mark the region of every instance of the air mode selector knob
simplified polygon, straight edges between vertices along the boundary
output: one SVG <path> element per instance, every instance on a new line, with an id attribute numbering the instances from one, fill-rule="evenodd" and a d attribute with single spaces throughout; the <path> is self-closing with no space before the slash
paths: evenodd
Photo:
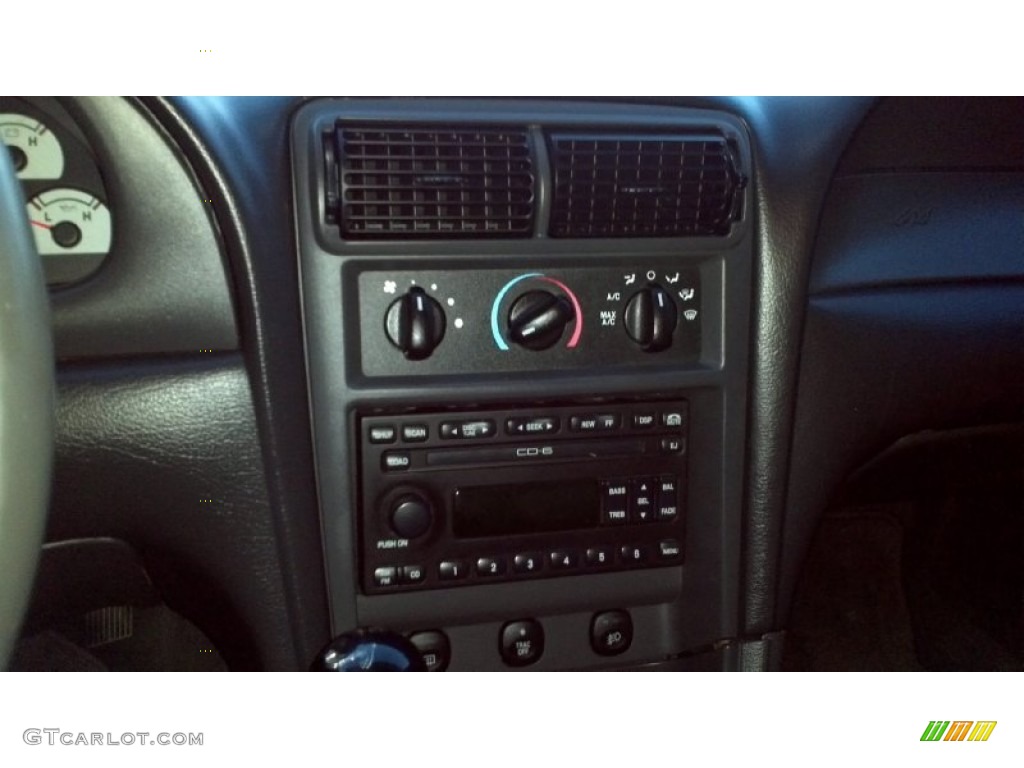
<path id="1" fill-rule="evenodd" d="M 402 351 L 408 360 L 421 360 L 429 357 L 445 336 L 446 318 L 441 305 L 421 288 L 413 287 L 389 306 L 385 320 L 385 329 L 388 337 L 392 344 Z"/>
<path id="2" fill-rule="evenodd" d="M 414 539 L 425 534 L 431 527 L 433 523 L 433 510 L 428 500 L 417 494 L 406 494 L 396 499 L 392 504 L 389 512 L 388 521 L 392 529 L 398 536 L 408 539 Z"/>
<path id="3" fill-rule="evenodd" d="M 526 348 L 537 351 L 547 349 L 558 342 L 568 324 L 574 321 L 575 316 L 572 306 L 567 298 L 542 290 L 535 290 L 525 293 L 516 299 L 509 310 L 508 325 L 508 334 L 511 341 Z"/>
<path id="4" fill-rule="evenodd" d="M 626 331 L 631 340 L 648 352 L 658 352 L 671 346 L 673 333 L 677 323 L 678 315 L 676 305 L 667 291 L 658 284 L 651 283 L 632 296 L 627 304 L 623 318 Z"/>

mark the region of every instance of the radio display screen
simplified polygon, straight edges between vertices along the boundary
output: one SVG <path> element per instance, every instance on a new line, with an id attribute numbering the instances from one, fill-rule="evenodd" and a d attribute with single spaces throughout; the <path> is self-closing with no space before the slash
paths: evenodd
<path id="1" fill-rule="evenodd" d="M 576 480 L 542 483 L 463 487 L 457 488 L 454 493 L 453 532 L 456 538 L 472 538 L 552 532 L 598 527 L 600 519 L 600 503 L 598 483 L 592 478 Z"/>

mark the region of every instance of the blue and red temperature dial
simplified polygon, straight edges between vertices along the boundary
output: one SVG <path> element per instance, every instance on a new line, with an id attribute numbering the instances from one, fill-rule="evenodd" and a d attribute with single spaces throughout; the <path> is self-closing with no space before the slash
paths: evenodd
<path id="1" fill-rule="evenodd" d="M 548 349 L 560 341 L 567 327 L 573 326 L 564 348 L 573 349 L 579 344 L 583 328 L 583 316 L 578 298 L 563 282 L 539 273 L 527 273 L 514 278 L 504 285 L 494 300 L 491 311 L 491 326 L 494 339 L 499 350 L 508 351 L 511 343 L 536 351 Z M 511 302 L 506 314 L 506 322 L 502 324 L 500 316 L 502 305 L 516 286 L 529 288 Z M 524 281 L 531 281 L 524 286 Z"/>

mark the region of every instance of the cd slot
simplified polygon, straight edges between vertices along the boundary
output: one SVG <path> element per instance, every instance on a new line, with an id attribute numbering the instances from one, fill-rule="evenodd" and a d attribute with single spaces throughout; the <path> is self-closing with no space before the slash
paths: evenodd
<path id="1" fill-rule="evenodd" d="M 458 468 L 491 465 L 516 465 L 526 463 L 570 460 L 619 458 L 643 456 L 650 448 L 646 439 L 606 439 L 593 440 L 555 441 L 467 448 L 439 449 L 426 451 L 426 466 L 437 468 Z"/>

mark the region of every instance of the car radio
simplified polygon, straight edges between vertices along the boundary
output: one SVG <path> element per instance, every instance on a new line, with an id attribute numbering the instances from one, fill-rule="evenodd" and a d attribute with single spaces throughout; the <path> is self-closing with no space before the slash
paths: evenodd
<path id="1" fill-rule="evenodd" d="M 672 400 L 480 411 L 453 411 L 360 417 L 361 493 L 359 524 L 362 588 L 367 595 L 650 567 L 680 566 L 684 553 L 688 403 Z"/>

